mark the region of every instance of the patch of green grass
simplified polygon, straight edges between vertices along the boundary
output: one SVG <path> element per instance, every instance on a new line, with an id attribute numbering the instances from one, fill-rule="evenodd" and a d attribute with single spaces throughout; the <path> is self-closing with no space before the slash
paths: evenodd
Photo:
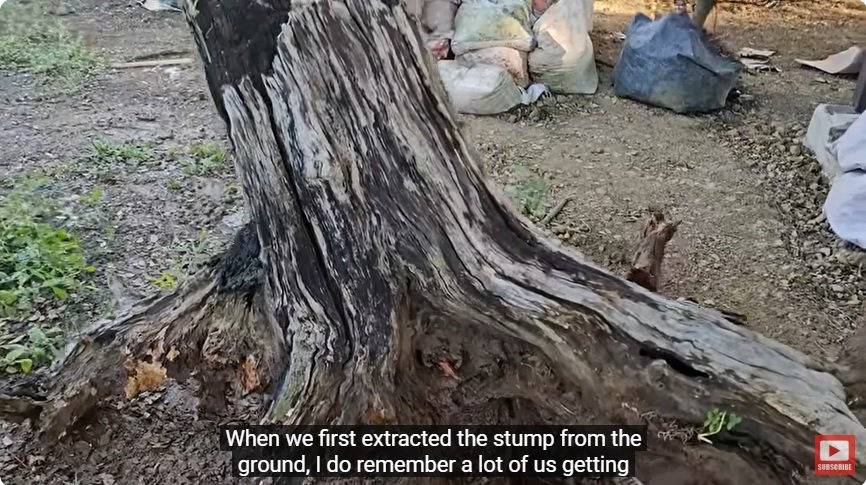
<path id="1" fill-rule="evenodd" d="M 5 196 L 0 197 L 0 318 L 8 318 L 29 310 L 37 296 L 53 297 L 59 300 L 66 300 L 70 294 L 81 287 L 86 274 L 95 270 L 86 263 L 78 238 L 47 222 L 53 208 L 37 191 L 44 182 L 41 178 L 23 180 Z"/>
<path id="2" fill-rule="evenodd" d="M 195 175 L 204 176 L 213 174 L 224 168 L 228 159 L 228 155 L 222 144 L 216 141 L 208 141 L 195 144 L 189 149 L 189 156 L 182 160 L 182 170 L 188 175 Z"/>
<path id="3" fill-rule="evenodd" d="M 32 326 L 26 333 L 13 338 L 10 334 L 0 335 L 0 367 L 8 374 L 23 373 L 28 373 L 32 370 L 41 366 L 50 365 L 57 353 L 57 349 L 62 343 L 62 331 L 56 327 L 44 329 L 38 326 Z"/>
<path id="4" fill-rule="evenodd" d="M 88 206 L 92 207 L 98 205 L 101 201 L 104 195 L 104 190 L 101 186 L 96 186 L 91 189 L 82 199 L 82 203 Z"/>
<path id="5" fill-rule="evenodd" d="M 524 167 L 518 167 L 516 174 L 519 179 L 518 184 L 506 188 L 506 194 L 510 197 L 517 207 L 520 212 L 527 216 L 541 216 L 541 212 L 544 200 L 548 191 L 548 185 L 543 179 L 531 173 Z"/>
<path id="6" fill-rule="evenodd" d="M 24 3 L 14 0 L 7 3 L 0 11 L 0 68 L 29 72 L 39 77 L 43 82 L 61 85 L 65 87 L 77 87 L 90 75 L 99 69 L 103 63 L 100 57 L 86 48 L 80 40 L 69 32 L 60 20 L 46 12 L 44 3 L 38 2 Z"/>
<path id="7" fill-rule="evenodd" d="M 91 152 L 88 156 L 88 159 L 98 166 L 109 166 L 117 164 L 132 163 L 143 163 L 153 160 L 155 156 L 151 148 L 142 144 L 128 143 L 117 143 L 101 140 L 97 140 L 92 143 Z"/>
<path id="8" fill-rule="evenodd" d="M 171 179 L 167 182 L 166 186 L 168 190 L 174 192 L 178 191 L 182 189 L 182 183 L 175 179 Z"/>

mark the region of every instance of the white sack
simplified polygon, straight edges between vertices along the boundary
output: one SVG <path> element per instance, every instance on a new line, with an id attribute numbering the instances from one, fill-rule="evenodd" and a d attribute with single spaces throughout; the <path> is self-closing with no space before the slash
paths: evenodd
<path id="1" fill-rule="evenodd" d="M 527 52 L 535 46 L 531 30 L 531 13 L 530 0 L 464 0 L 457 11 L 455 19 L 455 32 L 452 42 L 452 49 L 457 56 L 469 51 L 492 47 L 507 47 Z"/>
<path id="2" fill-rule="evenodd" d="M 528 53 L 507 47 L 492 47 L 488 48 L 470 51 L 457 57 L 457 60 L 463 65 L 469 67 L 478 64 L 484 64 L 498 66 L 507 70 L 512 76 L 516 84 L 520 87 L 524 88 L 529 85 L 529 76 L 527 63 L 528 59 Z"/>
<path id="3" fill-rule="evenodd" d="M 537 48 L 529 54 L 529 69 L 533 82 L 545 83 L 553 93 L 579 94 L 590 94 L 596 92 L 598 85 L 598 77 L 595 64 L 592 42 L 589 36 L 591 26 L 592 8 L 593 0 L 560 0 L 549 8 L 533 26 L 533 30 L 537 43 Z"/>
<path id="4" fill-rule="evenodd" d="M 452 103 L 459 112 L 475 114 L 495 114 L 504 112 L 509 110 L 521 102 L 522 96 L 521 90 L 514 82 L 513 78 L 505 69 L 495 66 L 480 64 L 470 67 L 464 66 L 456 61 L 443 60 L 438 62 L 440 77 Z"/>
<path id="5" fill-rule="evenodd" d="M 423 7 L 422 25 L 430 32 L 432 37 L 443 38 L 450 38 L 453 36 L 455 15 L 459 4 L 459 0 L 425 0 Z"/>

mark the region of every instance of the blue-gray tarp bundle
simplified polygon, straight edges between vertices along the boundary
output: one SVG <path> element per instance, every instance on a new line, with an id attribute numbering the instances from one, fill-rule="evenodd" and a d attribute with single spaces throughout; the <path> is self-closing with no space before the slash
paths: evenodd
<path id="1" fill-rule="evenodd" d="M 677 112 L 706 112 L 722 108 L 731 89 L 735 86 L 740 69 L 740 63 L 721 56 L 712 46 L 705 33 L 692 23 L 688 15 L 683 13 L 669 14 L 654 22 L 640 12 L 635 17 L 628 31 L 619 60 L 614 68 L 614 86 L 616 95 L 668 108 Z"/>

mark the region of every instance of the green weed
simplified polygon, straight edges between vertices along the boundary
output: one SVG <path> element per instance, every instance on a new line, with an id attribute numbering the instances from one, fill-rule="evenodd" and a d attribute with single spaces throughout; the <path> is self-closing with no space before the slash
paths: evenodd
<path id="1" fill-rule="evenodd" d="M 178 191 L 182 189 L 182 185 L 178 180 L 172 179 L 168 181 L 166 186 L 168 190 L 174 192 Z"/>
<path id="2" fill-rule="evenodd" d="M 57 18 L 47 13 L 42 2 L 22 3 L 18 1 L 10 1 L 0 12 L 0 69 L 10 69 L 32 73 L 46 83 L 57 84 L 67 87 L 76 87 L 103 65 L 101 58 L 87 49 L 79 39 L 73 36 Z"/>
<path id="3" fill-rule="evenodd" d="M 730 413 L 717 409 L 713 409 L 708 411 L 700 433 L 698 435 L 699 440 L 712 444 L 708 437 L 717 434 L 723 430 L 730 431 L 743 420 L 734 413 Z"/>
<path id="4" fill-rule="evenodd" d="M 96 165 L 104 167 L 111 166 L 116 164 L 133 163 L 142 163 L 147 162 L 155 158 L 154 154 L 151 148 L 144 145 L 131 143 L 116 143 L 100 140 L 92 142 L 91 152 L 88 156 L 89 160 Z"/>
<path id="5" fill-rule="evenodd" d="M 64 230 L 53 226 L 47 222 L 53 209 L 49 203 L 35 191 L 42 182 L 37 178 L 24 181 L 5 196 L 0 197 L 0 318 L 8 318 L 31 308 L 33 301 L 39 296 L 52 296 L 62 301 L 81 287 L 86 273 L 93 272 L 94 268 L 86 263 L 78 239 Z"/>
<path id="6" fill-rule="evenodd" d="M 181 242 L 170 249 L 172 254 L 168 261 L 168 269 L 162 272 L 159 278 L 151 279 L 150 283 L 164 290 L 169 290 L 174 288 L 180 283 L 207 265 L 211 259 L 217 243 L 208 233 L 205 229 L 201 229 L 197 240 Z"/>
<path id="7" fill-rule="evenodd" d="M 548 190 L 547 183 L 541 178 L 532 174 L 525 167 L 518 167 L 516 174 L 520 180 L 516 185 L 506 188 L 506 193 L 516 205 L 518 210 L 526 216 L 540 216 L 541 209 Z"/>
<path id="8" fill-rule="evenodd" d="M 62 342 L 62 332 L 57 326 L 44 330 L 37 326 L 32 326 L 26 334 L 13 338 L 7 334 L 0 338 L 0 367 L 8 374 L 23 373 L 28 373 L 35 368 L 45 365 L 50 365 L 57 353 L 57 348 Z"/>
<path id="9" fill-rule="evenodd" d="M 151 280 L 151 283 L 161 289 L 165 290 L 174 289 L 177 285 L 177 279 L 175 275 L 171 272 L 167 271 L 163 271 L 159 278 Z"/>
<path id="10" fill-rule="evenodd" d="M 98 205 L 102 199 L 104 194 L 104 188 L 97 186 L 91 189 L 86 196 L 82 197 L 82 203 L 88 206 L 92 207 Z"/>
<path id="11" fill-rule="evenodd" d="M 188 157 L 184 158 L 181 162 L 183 171 L 188 175 L 193 175 L 206 176 L 218 172 L 224 168 L 228 159 L 227 152 L 223 147 L 222 143 L 215 141 L 208 141 L 195 144 L 190 148 Z"/>

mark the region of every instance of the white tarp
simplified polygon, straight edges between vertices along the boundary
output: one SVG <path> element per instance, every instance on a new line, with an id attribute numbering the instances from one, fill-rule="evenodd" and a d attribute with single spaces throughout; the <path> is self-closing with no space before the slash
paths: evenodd
<path id="1" fill-rule="evenodd" d="M 857 119 L 833 145 L 831 150 L 835 155 L 841 172 L 847 172 L 857 170 L 866 171 L 866 113 L 862 113 Z"/>
<path id="2" fill-rule="evenodd" d="M 858 171 L 846 172 L 837 177 L 824 204 L 824 212 L 833 231 L 841 238 L 857 245 L 862 248 L 866 249 L 866 172 Z"/>
<path id="3" fill-rule="evenodd" d="M 814 155 L 819 162 L 826 178 L 831 182 L 842 173 L 834 149 L 835 143 L 857 118 L 858 116 L 850 105 L 819 104 L 816 108 L 811 119 L 805 139 L 803 143 Z"/>
<path id="4" fill-rule="evenodd" d="M 866 113 L 859 116 L 836 142 L 832 144 L 829 150 L 835 157 L 840 175 L 832 181 L 832 186 L 824 205 L 824 212 L 833 231 L 843 239 L 866 249 Z"/>

